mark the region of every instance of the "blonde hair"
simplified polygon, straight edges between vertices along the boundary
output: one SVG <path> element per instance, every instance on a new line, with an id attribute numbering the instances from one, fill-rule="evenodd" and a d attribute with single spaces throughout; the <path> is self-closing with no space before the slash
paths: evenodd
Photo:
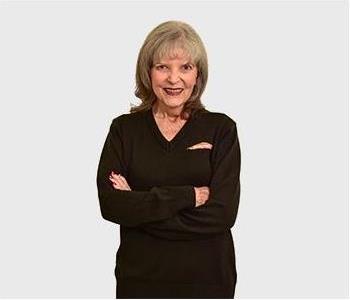
<path id="1" fill-rule="evenodd" d="M 130 113 L 150 109 L 156 100 L 156 96 L 153 91 L 151 82 L 150 71 L 155 61 L 159 61 L 163 57 L 172 57 L 176 54 L 176 50 L 181 49 L 190 57 L 192 63 L 196 65 L 198 72 L 197 81 L 195 86 L 189 99 L 185 102 L 181 117 L 187 119 L 189 115 L 195 114 L 198 110 L 205 110 L 205 106 L 201 102 L 200 98 L 205 88 L 208 77 L 208 66 L 206 50 L 201 39 L 194 29 L 189 25 L 180 21 L 168 21 L 158 25 L 148 34 L 139 52 L 137 61 L 136 72 L 136 83 L 135 96 L 143 101 L 140 105 L 131 107 Z"/>

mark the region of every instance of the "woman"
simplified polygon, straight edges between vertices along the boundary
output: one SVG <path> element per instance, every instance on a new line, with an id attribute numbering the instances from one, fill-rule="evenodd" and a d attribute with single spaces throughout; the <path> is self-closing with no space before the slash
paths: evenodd
<path id="1" fill-rule="evenodd" d="M 202 104 L 200 98 L 205 88 L 208 72 L 206 51 L 199 36 L 188 24 L 177 21 L 169 21 L 159 25 L 149 33 L 139 53 L 136 72 L 136 95 L 143 103 L 131 109 L 130 113 L 121 115 L 113 119 L 101 154 L 97 177 L 98 194 L 103 218 L 120 225 L 120 246 L 117 252 L 115 274 L 117 281 L 116 298 L 233 298 L 236 284 L 236 271 L 234 247 L 230 229 L 235 223 L 240 198 L 240 148 L 235 121 L 225 114 L 206 110 Z"/>

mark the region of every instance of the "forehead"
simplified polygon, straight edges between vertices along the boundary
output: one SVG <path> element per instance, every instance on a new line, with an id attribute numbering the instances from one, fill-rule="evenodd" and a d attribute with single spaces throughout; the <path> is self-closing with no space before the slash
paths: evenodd
<path id="1" fill-rule="evenodd" d="M 185 49 L 181 48 L 171 48 L 173 49 L 168 49 L 165 51 L 161 51 L 157 53 L 155 53 L 154 58 L 154 63 L 167 62 L 175 61 L 186 62 L 192 62 L 192 60 L 191 56 Z"/>

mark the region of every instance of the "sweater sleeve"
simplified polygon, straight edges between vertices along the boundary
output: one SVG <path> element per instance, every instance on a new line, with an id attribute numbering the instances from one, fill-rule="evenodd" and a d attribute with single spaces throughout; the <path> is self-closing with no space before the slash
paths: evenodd
<path id="1" fill-rule="evenodd" d="M 195 206 L 195 194 L 194 187 L 190 185 L 153 187 L 150 191 L 127 191 L 114 189 L 109 177 L 112 170 L 117 173 L 124 173 L 126 164 L 123 158 L 123 142 L 119 117 L 115 118 L 112 122 L 101 153 L 96 177 L 98 195 L 101 213 L 103 218 L 109 221 L 126 226 L 133 227 L 146 223 L 171 218 L 181 209 L 190 208 Z"/>
<path id="2" fill-rule="evenodd" d="M 229 119 L 229 124 L 217 140 L 218 144 L 213 146 L 212 160 L 213 172 L 209 188 L 210 192 L 208 201 L 204 205 L 179 211 L 176 215 L 165 220 L 143 224 L 141 228 L 148 233 L 160 238 L 172 240 L 190 240 L 206 238 L 232 228 L 235 222 L 239 205 L 240 193 L 240 178 L 241 156 L 236 124 L 232 119 Z"/>

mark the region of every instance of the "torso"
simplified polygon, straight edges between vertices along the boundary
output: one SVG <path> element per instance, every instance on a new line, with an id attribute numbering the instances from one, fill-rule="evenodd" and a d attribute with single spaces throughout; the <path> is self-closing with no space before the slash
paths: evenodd
<path id="1" fill-rule="evenodd" d="M 188 224 L 177 223 L 175 218 L 166 217 L 166 222 L 156 222 L 159 226 L 144 231 L 143 226 L 132 227 L 120 225 L 120 246 L 117 253 L 116 270 L 120 294 L 117 298 L 138 298 L 143 297 L 174 298 L 234 298 L 223 293 L 226 288 L 220 284 L 234 282 L 235 274 L 235 259 L 231 231 L 226 230 L 219 234 L 203 234 L 206 230 L 205 226 L 199 227 L 192 222 Z M 119 167 L 133 191 L 152 193 L 158 198 L 164 197 L 165 201 L 152 200 L 155 214 L 168 214 L 168 209 L 158 211 L 158 207 L 164 205 L 168 207 L 166 202 L 180 193 L 167 187 L 196 186 L 210 186 L 217 164 L 215 160 L 218 156 L 213 154 L 212 149 L 199 148 L 188 151 L 188 147 L 204 142 L 217 145 L 224 134 L 230 130 L 230 124 L 226 117 L 217 113 L 203 114 L 196 118 L 185 122 L 181 130 L 188 129 L 174 142 L 166 146 L 165 137 L 170 140 L 178 130 L 169 131 L 169 119 L 164 126 L 164 119 L 155 118 L 147 111 L 138 113 L 122 115 L 113 130 L 120 129 L 122 143 L 117 143 L 124 155 L 118 156 L 124 167 Z M 106 151 L 106 161 L 111 162 L 116 161 L 115 152 Z M 229 188 L 228 194 L 219 194 L 229 201 L 235 201 L 233 194 Z M 197 211 L 193 210 L 192 221 L 198 219 Z M 185 195 L 178 198 L 176 202 L 184 202 Z M 180 263 L 186 260 L 186 273 Z M 139 249 L 143 249 L 145 256 L 140 256 Z M 221 167 L 224 172 L 229 170 L 226 165 Z M 146 217 L 145 211 L 141 210 L 142 219 Z M 171 230 L 158 229 L 164 225 Z M 204 212 L 211 224 L 211 216 Z M 114 164 L 114 169 L 118 171 L 119 164 Z M 152 283 L 144 284 L 145 277 Z M 160 139 L 159 133 L 164 133 L 164 139 Z M 156 220 L 151 214 L 148 219 Z M 212 231 L 213 226 L 209 226 L 208 231 Z M 232 290 L 229 283 L 227 289 Z M 192 211 L 187 208 L 186 213 Z M 240 194 L 235 193 L 235 198 Z M 179 129 L 181 123 L 177 123 Z M 135 213 L 139 212 L 135 207 Z M 192 231 L 190 225 L 194 226 Z"/>

